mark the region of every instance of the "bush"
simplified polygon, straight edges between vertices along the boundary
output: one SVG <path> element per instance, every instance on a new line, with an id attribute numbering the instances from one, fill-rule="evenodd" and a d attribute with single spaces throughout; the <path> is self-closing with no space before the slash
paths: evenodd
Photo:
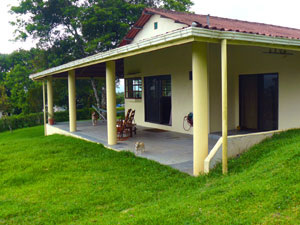
<path id="1" fill-rule="evenodd" d="M 41 125 L 43 124 L 43 113 L 41 112 L 42 113 L 23 114 L 11 116 L 1 119 L 0 120 L 0 132 L 7 131 L 11 129 L 13 130 L 16 129 L 29 127 Z M 89 108 L 83 108 L 85 109 L 81 109 L 77 110 L 77 120 L 87 120 L 91 119 L 91 115 L 94 110 L 95 109 Z M 57 122 L 62 122 L 69 121 L 69 113 L 68 111 L 64 111 L 62 112 L 55 112 L 54 115 L 54 121 Z M 124 113 L 119 113 L 117 118 L 124 118 Z M 117 108 L 118 111 L 124 110 L 124 108 Z"/>
<path id="2" fill-rule="evenodd" d="M 44 124 L 43 123 L 43 113 L 41 112 L 42 113 L 23 114 L 11 116 L 4 118 L 0 119 L 0 132 L 22 128 L 30 127 L 40 125 Z M 83 109 L 77 110 L 77 120 L 84 120 L 91 119 L 91 114 L 93 110 L 94 109 L 87 108 Z M 54 121 L 57 122 L 61 122 L 68 121 L 69 119 L 69 113 L 68 111 L 65 111 L 61 112 L 55 112 L 54 115 Z"/>
<path id="3" fill-rule="evenodd" d="M 91 115 L 94 110 L 91 108 L 83 108 L 85 109 L 81 109 L 77 110 L 77 115 L 76 113 L 77 120 L 86 120 L 91 119 Z M 54 113 L 54 121 L 56 122 L 60 122 L 69 121 L 69 111 L 65 111 L 61 112 L 58 112 Z"/>
<path id="4" fill-rule="evenodd" d="M 33 113 L 31 114 L 23 115 L 19 115 L 7 117 L 0 119 L 0 132 L 5 131 L 12 129 L 12 130 L 20 128 L 30 127 L 43 124 L 43 113 Z"/>

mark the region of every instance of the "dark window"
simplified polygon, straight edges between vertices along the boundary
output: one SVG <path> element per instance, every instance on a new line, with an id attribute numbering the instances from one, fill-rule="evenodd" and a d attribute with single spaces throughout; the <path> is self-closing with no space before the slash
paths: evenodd
<path id="1" fill-rule="evenodd" d="M 156 22 L 154 22 L 154 28 L 155 30 L 158 29 L 158 23 Z"/>
<path id="2" fill-rule="evenodd" d="M 171 96 L 171 80 L 169 79 L 165 79 L 167 80 L 163 80 L 161 81 L 162 87 L 162 96 L 167 97 L 167 96 Z"/>
<path id="3" fill-rule="evenodd" d="M 129 78 L 125 79 L 125 98 L 137 99 L 141 99 L 142 97 L 142 82 L 141 78 Z"/>

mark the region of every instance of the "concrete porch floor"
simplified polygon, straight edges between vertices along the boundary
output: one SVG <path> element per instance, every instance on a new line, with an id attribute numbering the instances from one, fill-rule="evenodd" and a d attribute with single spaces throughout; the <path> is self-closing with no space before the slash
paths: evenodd
<path id="1" fill-rule="evenodd" d="M 145 152 L 139 156 L 156 161 L 162 164 L 167 165 L 186 173 L 192 174 L 193 168 L 193 135 L 185 134 L 175 132 L 159 130 L 146 127 L 137 126 L 137 134 L 125 141 L 118 141 L 118 144 L 110 147 L 118 151 L 123 151 L 125 150 L 134 152 L 135 144 L 137 141 L 141 141 L 145 143 Z M 107 127 L 105 123 L 99 123 L 93 127 L 91 121 L 77 121 L 77 130 L 74 134 L 93 142 L 100 143 L 107 146 Z M 209 137 L 209 151 L 214 147 L 219 137 L 218 135 L 212 134 Z M 69 133 L 69 122 L 63 122 L 53 125 L 53 126 Z"/>

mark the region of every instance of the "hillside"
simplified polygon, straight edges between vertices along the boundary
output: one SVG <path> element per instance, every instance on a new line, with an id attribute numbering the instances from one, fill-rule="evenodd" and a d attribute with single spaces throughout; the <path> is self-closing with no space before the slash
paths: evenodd
<path id="1" fill-rule="evenodd" d="M 137 158 L 129 152 L 118 153 L 107 149 L 99 145 L 67 137 L 56 135 L 48 137 L 43 137 L 43 127 L 33 127 L 0 134 L 0 224 L 129 224 L 248 224 L 252 223 L 267 224 L 300 224 L 300 130 L 292 130 L 276 136 L 254 147 L 239 158 L 229 162 L 229 175 L 225 176 L 221 175 L 221 166 L 217 167 L 210 175 L 196 178 L 189 176 L 173 169 L 142 158 Z"/>

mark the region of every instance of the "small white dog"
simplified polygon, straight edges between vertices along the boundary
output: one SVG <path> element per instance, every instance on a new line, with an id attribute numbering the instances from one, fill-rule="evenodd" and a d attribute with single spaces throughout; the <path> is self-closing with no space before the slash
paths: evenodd
<path id="1" fill-rule="evenodd" d="M 135 145 L 135 154 L 137 155 L 141 155 L 141 153 L 145 152 L 145 147 L 144 142 L 136 142 Z"/>

